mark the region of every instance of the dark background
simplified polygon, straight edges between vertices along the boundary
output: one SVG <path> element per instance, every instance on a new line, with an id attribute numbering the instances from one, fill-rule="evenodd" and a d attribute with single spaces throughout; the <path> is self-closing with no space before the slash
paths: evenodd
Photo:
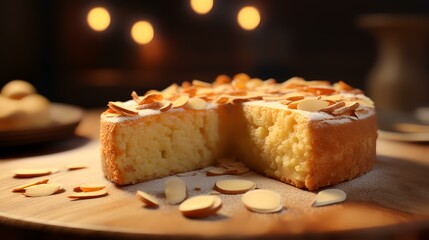
<path id="1" fill-rule="evenodd" d="M 366 29 L 359 27 L 358 20 L 362 15 L 378 13 L 429 15 L 429 0 L 334 0 L 330 1 L 294 0 L 215 0 L 213 10 L 206 15 L 198 15 L 192 11 L 187 0 L 129 1 L 85 1 L 71 0 L 53 1 L 8 0 L 0 2 L 0 86 L 13 79 L 24 79 L 34 84 L 38 90 L 52 101 L 70 103 L 86 107 L 104 107 L 109 100 L 128 100 L 133 89 L 142 94 L 150 88 L 161 89 L 174 82 L 196 79 L 211 81 L 220 73 L 231 75 L 243 71 L 255 77 L 276 79 L 282 81 L 293 76 L 301 76 L 307 79 L 327 79 L 333 82 L 343 80 L 358 88 L 366 89 L 366 79 L 376 59 L 377 53 L 376 41 Z M 236 22 L 236 15 L 239 9 L 246 5 L 253 5 L 259 8 L 261 15 L 261 24 L 256 30 L 248 32 L 241 29 Z M 110 11 L 112 21 L 110 26 L 105 32 L 96 32 L 90 29 L 86 22 L 86 16 L 90 8 L 101 5 Z M 140 46 L 131 39 L 129 32 L 132 24 L 139 19 L 148 19 L 155 27 L 155 39 L 147 45 Z"/>

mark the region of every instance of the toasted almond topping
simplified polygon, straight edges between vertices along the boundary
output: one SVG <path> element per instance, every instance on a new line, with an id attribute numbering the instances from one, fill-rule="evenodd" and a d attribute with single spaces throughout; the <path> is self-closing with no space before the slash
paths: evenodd
<path id="1" fill-rule="evenodd" d="M 142 97 L 138 105 L 145 104 L 156 102 L 163 100 L 163 95 L 160 93 L 150 93 Z"/>
<path id="2" fill-rule="evenodd" d="M 256 187 L 255 183 L 251 181 L 242 179 L 228 179 L 226 180 L 220 180 L 215 183 L 214 188 L 216 190 L 222 193 L 227 194 L 241 194 L 246 192 Z"/>
<path id="3" fill-rule="evenodd" d="M 73 194 L 68 196 L 69 198 L 76 199 L 82 199 L 95 198 L 99 197 L 106 196 L 108 193 L 106 189 L 100 189 L 102 190 L 87 192 L 83 192 L 75 193 Z"/>
<path id="4" fill-rule="evenodd" d="M 140 104 L 141 100 L 141 99 L 138 94 L 134 91 L 132 91 L 131 96 L 136 103 L 139 104 Z"/>
<path id="5" fill-rule="evenodd" d="M 335 116 L 343 115 L 350 116 L 354 114 L 356 108 L 357 109 L 359 107 L 359 103 L 357 102 L 355 102 L 350 105 L 349 106 L 346 102 L 346 106 L 345 106 L 341 108 L 335 109 L 331 114 Z"/>
<path id="6" fill-rule="evenodd" d="M 329 106 L 322 109 L 320 109 L 320 111 L 328 113 L 332 113 L 333 111 L 337 109 L 345 106 L 346 105 L 345 102 L 338 102 L 336 103 L 335 103 Z"/>
<path id="7" fill-rule="evenodd" d="M 84 184 L 79 186 L 80 190 L 84 192 L 91 192 L 100 190 L 105 188 L 106 186 L 102 184 Z"/>
<path id="8" fill-rule="evenodd" d="M 230 98 L 228 96 L 222 95 L 218 97 L 217 97 L 214 102 L 217 104 L 225 104 L 230 102 Z"/>
<path id="9" fill-rule="evenodd" d="M 155 207 L 159 206 L 159 202 L 157 198 L 154 196 L 145 192 L 139 190 L 136 192 L 136 196 L 149 207 Z"/>
<path id="10" fill-rule="evenodd" d="M 192 87 L 192 84 L 191 83 L 187 81 L 183 81 L 181 85 L 182 88 L 185 88 Z"/>
<path id="11" fill-rule="evenodd" d="M 189 99 L 188 103 L 186 105 L 188 108 L 196 110 L 206 109 L 208 104 L 207 102 L 202 99 L 197 97 L 192 97 L 194 98 Z"/>
<path id="12" fill-rule="evenodd" d="M 68 165 L 65 167 L 69 170 L 76 170 L 81 169 L 88 168 L 88 165 L 80 164 L 71 164 L 73 165 Z"/>
<path id="13" fill-rule="evenodd" d="M 297 105 L 297 109 L 299 110 L 313 112 L 318 111 L 328 106 L 329 104 L 327 101 L 315 99 L 307 99 L 309 100 L 304 100 L 300 101 Z"/>
<path id="14" fill-rule="evenodd" d="M 252 211 L 260 213 L 272 213 L 280 211 L 283 207 L 281 203 L 281 198 L 279 194 L 273 191 L 264 189 L 259 189 L 253 190 L 247 192 L 243 195 L 241 199 L 246 208 Z"/>
<path id="15" fill-rule="evenodd" d="M 117 102 L 114 102 L 110 101 L 108 105 L 109 107 L 118 113 L 127 116 L 134 116 L 138 114 L 138 112 L 134 107 L 125 105 L 124 103 L 116 101 Z"/>
<path id="16" fill-rule="evenodd" d="M 42 179 L 44 180 L 35 181 L 23 184 L 16 187 L 12 189 L 12 192 L 18 192 L 25 191 L 26 188 L 36 185 L 43 184 L 47 183 L 49 180 L 50 179 Z"/>
<path id="17" fill-rule="evenodd" d="M 284 105 L 285 105 L 289 106 L 287 107 L 291 109 L 296 109 L 297 103 L 293 106 L 292 103 L 294 103 L 288 100 L 281 100 L 280 103 Z"/>
<path id="18" fill-rule="evenodd" d="M 183 89 L 183 93 L 188 94 L 189 97 L 193 97 L 195 96 L 197 92 L 197 88 L 193 86 L 188 87 L 184 88 Z"/>
<path id="19" fill-rule="evenodd" d="M 339 90 L 343 90 L 347 91 L 352 90 L 354 89 L 349 85 L 342 81 L 340 81 L 334 86 Z"/>
<path id="20" fill-rule="evenodd" d="M 335 93 L 336 91 L 335 89 L 328 87 L 309 87 L 307 90 L 312 93 L 318 95 L 329 95 Z"/>
<path id="21" fill-rule="evenodd" d="M 159 109 L 163 106 L 162 101 L 160 102 L 154 102 L 146 104 L 143 104 L 136 107 L 137 110 L 150 109 Z"/>
<path id="22" fill-rule="evenodd" d="M 212 83 L 211 85 L 210 83 L 198 80 L 193 80 L 192 83 L 192 85 L 196 87 L 210 88 L 212 87 Z"/>
<path id="23" fill-rule="evenodd" d="M 314 207 L 324 206 L 327 205 L 341 202 L 345 201 L 346 197 L 346 193 L 343 191 L 339 189 L 326 189 L 328 190 L 323 190 L 318 193 L 316 198 L 312 205 Z"/>
<path id="24" fill-rule="evenodd" d="M 40 184 L 32 186 L 25 188 L 25 192 L 23 194 L 26 196 L 31 197 L 35 197 L 48 196 L 56 193 L 62 189 L 62 187 L 60 184 L 54 183 L 46 183 L 44 184 Z"/>
<path id="25" fill-rule="evenodd" d="M 173 105 L 173 103 L 167 100 L 162 100 L 160 103 L 163 105 L 158 109 L 162 112 L 168 111 Z"/>
<path id="26" fill-rule="evenodd" d="M 201 218 L 216 214 L 216 212 L 220 209 L 222 204 L 222 200 L 217 196 L 209 195 L 201 195 L 199 196 L 195 196 L 186 200 L 179 206 L 179 210 L 181 211 L 184 216 L 191 218 Z"/>
<path id="27" fill-rule="evenodd" d="M 249 75 L 245 73 L 238 73 L 234 75 L 232 79 L 241 81 L 242 82 L 246 82 L 250 80 L 251 79 Z"/>
<path id="28" fill-rule="evenodd" d="M 51 174 L 53 171 L 53 169 L 49 168 L 35 168 L 31 169 L 17 169 L 12 171 L 12 173 L 14 173 L 16 178 L 28 178 L 42 176 Z"/>
<path id="29" fill-rule="evenodd" d="M 361 119 L 365 118 L 366 115 L 367 117 L 368 111 L 365 109 L 356 109 L 354 112 L 355 116 L 359 119 Z"/>
<path id="30" fill-rule="evenodd" d="M 179 108 L 184 106 L 188 103 L 189 99 L 189 97 L 184 95 L 185 96 L 181 96 L 174 101 L 172 105 L 172 108 Z"/>
<path id="31" fill-rule="evenodd" d="M 299 93 L 288 93 L 290 94 L 286 94 L 284 97 L 285 100 L 293 101 L 297 101 L 301 100 L 305 98 L 305 96 Z"/>
<path id="32" fill-rule="evenodd" d="M 231 78 L 228 76 L 224 74 L 221 74 L 217 76 L 214 82 L 216 85 L 227 84 L 231 82 Z"/>
<path id="33" fill-rule="evenodd" d="M 177 177 L 170 177 L 165 181 L 165 185 L 164 190 L 166 198 L 167 203 L 175 205 L 180 203 L 185 200 L 185 199 L 187 195 L 187 190 L 186 183 L 181 179 Z"/>
<path id="34" fill-rule="evenodd" d="M 168 87 L 165 89 L 161 91 L 162 96 L 163 94 L 164 99 L 168 99 L 172 97 L 173 96 L 178 93 L 179 86 L 175 83 L 172 84 Z"/>

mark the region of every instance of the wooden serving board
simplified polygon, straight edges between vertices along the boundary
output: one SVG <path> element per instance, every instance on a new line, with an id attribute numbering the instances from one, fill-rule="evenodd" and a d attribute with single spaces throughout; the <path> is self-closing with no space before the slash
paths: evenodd
<path id="1" fill-rule="evenodd" d="M 358 234 L 370 231 L 384 234 L 393 231 L 416 231 L 429 228 L 429 164 L 410 160 L 398 159 L 380 155 L 373 170 L 365 175 L 351 181 L 340 184 L 334 187 L 344 190 L 348 196 L 344 203 L 316 208 L 310 207 L 317 193 L 296 188 L 251 172 L 241 176 L 226 176 L 206 177 L 204 169 L 180 175 L 187 183 L 189 196 L 211 193 L 214 182 L 220 179 L 231 178 L 240 178 L 249 179 L 256 182 L 258 188 L 271 189 L 281 194 L 284 208 L 281 212 L 273 214 L 260 214 L 248 211 L 241 203 L 241 195 L 221 195 L 223 206 L 217 215 L 202 219 L 189 219 L 182 216 L 177 205 L 168 205 L 164 199 L 163 186 L 165 178 L 129 186 L 119 187 L 106 180 L 101 171 L 98 140 L 83 138 L 76 138 L 67 141 L 60 151 L 16 158 L 10 156 L 0 161 L 0 223 L 20 226 L 31 229 L 38 228 L 66 231 L 70 233 L 84 231 L 91 234 L 108 236 L 113 233 L 123 237 L 131 236 L 180 237 L 232 237 L 303 236 L 310 234 Z M 26 197 L 19 193 L 10 192 L 12 188 L 23 183 L 48 177 L 50 182 L 63 184 L 65 191 L 51 196 L 43 197 Z M 73 187 L 87 183 L 101 183 L 107 186 L 108 196 L 83 200 L 72 200 L 66 196 L 73 193 Z M 11 171 L 18 168 L 40 168 L 58 168 L 58 172 L 49 176 L 26 179 L 15 179 Z M 155 209 L 147 208 L 134 196 L 137 190 L 143 190 L 156 196 L 161 199 L 160 207 Z M 83 163 L 89 168 L 67 172 L 66 165 Z"/>

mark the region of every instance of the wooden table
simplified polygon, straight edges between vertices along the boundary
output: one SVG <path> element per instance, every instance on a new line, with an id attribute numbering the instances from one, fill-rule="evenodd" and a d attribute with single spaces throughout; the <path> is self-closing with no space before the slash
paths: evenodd
<path id="1" fill-rule="evenodd" d="M 259 214 L 250 212 L 243 207 L 240 201 L 240 195 L 222 195 L 223 206 L 218 215 L 199 220 L 183 218 L 176 206 L 167 205 L 163 199 L 163 179 L 120 188 L 107 181 L 103 176 L 100 166 L 98 134 L 99 130 L 99 110 L 87 111 L 83 120 L 75 132 L 77 136 L 60 142 L 35 147 L 6 150 L 2 149 L 0 164 L 1 169 L 0 176 L 0 235 L 17 239 L 37 236 L 41 238 L 81 239 L 98 237 L 103 238 L 190 238 L 262 238 L 270 237 L 315 238 L 335 237 L 340 238 L 371 238 L 375 239 L 396 237 L 419 238 L 429 237 L 429 146 L 425 144 L 418 144 L 390 141 L 379 139 L 377 149 L 378 155 L 376 164 L 373 170 L 361 177 L 335 186 L 347 192 L 348 196 L 344 203 L 312 209 L 311 204 L 317 192 L 304 191 L 254 173 L 247 174 L 241 177 L 254 180 L 260 188 L 273 189 L 281 194 L 286 208 L 277 214 Z M 10 191 L 13 187 L 32 180 L 13 178 L 12 169 L 36 167 L 58 168 L 59 172 L 45 177 L 51 181 L 61 183 L 66 191 L 51 196 L 30 198 Z M 202 170 L 181 176 L 188 183 L 189 195 L 196 195 L 210 192 L 215 181 L 219 179 L 237 177 L 233 176 L 206 177 Z M 73 187 L 86 183 L 102 183 L 107 185 L 109 195 L 101 198 L 73 201 L 66 197 L 73 192 Z M 161 198 L 161 206 L 157 209 L 147 209 L 134 195 L 137 190 L 145 190 Z M 81 163 L 90 166 L 83 170 L 68 171 L 64 166 L 74 163 Z"/>

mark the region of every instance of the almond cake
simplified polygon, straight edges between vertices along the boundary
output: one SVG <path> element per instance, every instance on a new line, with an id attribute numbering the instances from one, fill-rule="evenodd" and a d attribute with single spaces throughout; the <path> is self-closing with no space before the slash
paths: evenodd
<path id="1" fill-rule="evenodd" d="M 174 84 L 162 91 L 152 90 L 141 96 L 134 91 L 131 95 L 132 99 L 124 102 L 116 101 L 109 102 L 107 110 L 101 114 L 101 128 L 100 133 L 102 166 L 105 176 L 110 180 L 120 185 L 132 184 L 203 168 L 214 164 L 217 159 L 227 156 L 233 156 L 254 171 L 297 187 L 312 190 L 335 184 L 358 177 L 371 169 L 376 157 L 377 124 L 374 104 L 361 90 L 356 89 L 341 81 L 333 84 L 328 81 L 307 81 L 301 78 L 295 77 L 278 84 L 274 79 L 263 80 L 251 77 L 242 73 L 231 78 L 225 75 L 219 75 L 212 84 L 197 80 L 179 85 Z"/>

